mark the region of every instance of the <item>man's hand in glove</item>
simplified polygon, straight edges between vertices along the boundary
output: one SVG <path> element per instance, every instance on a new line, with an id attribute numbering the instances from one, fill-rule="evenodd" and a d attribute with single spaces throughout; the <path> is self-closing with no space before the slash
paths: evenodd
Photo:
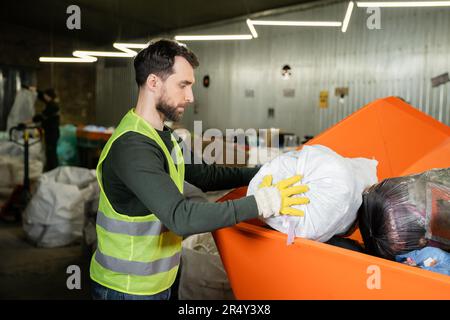
<path id="1" fill-rule="evenodd" d="M 304 216 L 304 211 L 293 208 L 291 206 L 305 204 L 309 203 L 309 199 L 305 197 L 293 197 L 291 196 L 301 194 L 309 190 L 308 185 L 291 186 L 302 180 L 302 176 L 298 175 L 283 180 L 272 186 L 272 175 L 268 175 L 263 178 L 263 182 L 259 185 L 259 189 L 254 194 L 258 207 L 259 215 L 264 218 L 267 218 L 281 214 L 297 216 Z"/>

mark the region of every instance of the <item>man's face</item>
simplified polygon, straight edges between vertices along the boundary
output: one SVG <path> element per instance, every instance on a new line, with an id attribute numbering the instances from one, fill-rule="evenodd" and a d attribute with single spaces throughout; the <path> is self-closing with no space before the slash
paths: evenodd
<path id="1" fill-rule="evenodd" d="M 51 101 L 52 99 L 50 96 L 44 93 L 42 97 L 43 101 L 44 102 L 46 103 Z"/>
<path id="2" fill-rule="evenodd" d="M 159 98 L 156 103 L 156 109 L 165 116 L 166 120 L 177 121 L 181 119 L 185 109 L 188 105 L 194 101 L 192 87 L 195 81 L 194 76 L 194 70 L 187 60 L 180 56 L 176 56 L 173 68 L 174 73 L 169 76 L 162 84 L 160 91 Z"/>

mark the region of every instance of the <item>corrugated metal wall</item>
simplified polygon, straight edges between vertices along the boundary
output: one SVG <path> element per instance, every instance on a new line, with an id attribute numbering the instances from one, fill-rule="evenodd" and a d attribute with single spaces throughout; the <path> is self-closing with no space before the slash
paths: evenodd
<path id="1" fill-rule="evenodd" d="M 96 121 L 99 125 L 110 126 L 117 126 L 118 122 L 123 116 L 127 110 L 134 106 L 137 99 L 137 94 L 138 90 L 135 83 L 134 76 L 134 71 L 131 60 L 117 65 L 111 64 L 105 64 L 104 60 L 100 59 L 97 66 L 96 89 Z"/>
<path id="2" fill-rule="evenodd" d="M 188 42 L 189 47 L 199 56 L 200 66 L 196 72 L 197 83 L 194 90 L 197 114 L 192 107 L 188 110 L 183 121 L 188 128 L 192 129 L 192 120 L 203 120 L 203 128 L 258 128 L 277 127 L 300 135 L 317 134 L 366 104 L 378 98 L 393 95 L 400 96 L 408 102 L 446 124 L 450 125 L 450 83 L 437 88 L 432 88 L 430 78 L 450 71 L 450 8 L 381 9 L 381 30 L 369 30 L 365 23 L 369 16 L 364 8 L 355 8 L 347 33 L 342 33 L 339 28 L 312 28 L 256 26 L 260 38 L 248 41 L 214 42 Z M 97 113 L 100 124 L 113 125 L 135 100 L 136 89 L 133 80 L 133 71 L 131 61 L 128 68 L 105 68 L 99 64 L 97 82 Z M 343 20 L 347 6 L 347 1 L 333 5 L 264 18 L 264 20 Z M 248 33 L 247 24 L 243 21 L 209 29 L 199 28 L 197 34 L 221 34 Z M 319 109 L 319 91 L 329 91 L 328 108 Z M 349 94 L 342 102 L 335 94 L 335 87 L 349 87 Z M 292 67 L 292 77 L 288 80 L 282 80 L 281 69 L 286 63 Z M 207 73 L 210 77 L 210 88 L 205 88 L 201 85 L 202 79 Z M 285 89 L 295 92 L 293 97 L 286 97 L 283 93 Z M 245 90 L 253 90 L 254 97 L 246 97 Z M 268 116 L 268 108 L 274 108 L 274 118 Z"/>

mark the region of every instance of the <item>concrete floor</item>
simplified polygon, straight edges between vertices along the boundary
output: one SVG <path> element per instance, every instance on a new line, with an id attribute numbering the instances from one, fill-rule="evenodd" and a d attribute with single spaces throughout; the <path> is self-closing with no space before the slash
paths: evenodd
<path id="1" fill-rule="evenodd" d="M 0 299 L 90 299 L 89 264 L 90 257 L 82 249 L 81 244 L 59 248 L 38 248 L 29 243 L 26 239 L 25 234 L 20 223 L 10 223 L 0 222 Z M 81 290 L 75 289 L 69 291 L 66 284 L 67 278 L 71 275 L 66 273 L 67 269 L 71 265 L 78 265 L 81 270 Z"/>

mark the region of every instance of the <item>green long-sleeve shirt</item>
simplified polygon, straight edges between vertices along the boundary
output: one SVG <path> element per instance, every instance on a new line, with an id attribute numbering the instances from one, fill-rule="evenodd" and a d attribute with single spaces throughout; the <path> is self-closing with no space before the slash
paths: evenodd
<path id="1" fill-rule="evenodd" d="M 154 213 L 167 228 L 177 234 L 184 237 L 193 234 L 212 231 L 216 229 L 233 225 L 242 221 L 258 217 L 257 204 L 253 196 L 221 203 L 206 203 L 186 200 L 170 177 L 167 160 L 162 150 L 154 140 L 135 132 L 127 132 L 115 141 L 102 165 L 104 190 L 113 207 L 117 212 L 131 216 L 141 216 Z M 211 191 L 232 188 L 247 185 L 259 169 L 252 168 L 230 168 L 213 165 L 201 164 L 195 164 L 192 160 L 190 164 L 185 164 L 185 180 L 190 183 L 205 191 Z M 157 131 L 170 152 L 174 147 L 170 137 L 170 130 L 166 126 L 163 131 Z M 179 143 L 183 149 L 183 144 L 180 138 Z"/>

